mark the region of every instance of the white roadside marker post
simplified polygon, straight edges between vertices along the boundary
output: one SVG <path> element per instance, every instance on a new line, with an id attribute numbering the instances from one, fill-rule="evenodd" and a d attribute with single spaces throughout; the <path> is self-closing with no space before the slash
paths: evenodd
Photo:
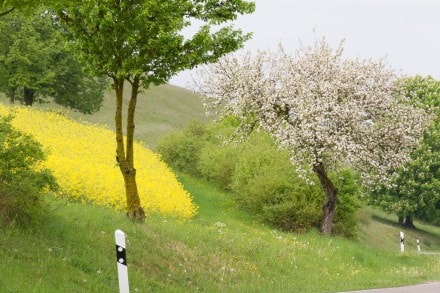
<path id="1" fill-rule="evenodd" d="M 420 242 L 418 238 L 416 241 L 417 242 L 417 246 L 418 254 L 420 253 Z"/>
<path id="2" fill-rule="evenodd" d="M 400 235 L 400 245 L 401 251 L 403 254 L 404 250 L 404 234 L 401 230 Z"/>
<path id="3" fill-rule="evenodd" d="M 118 271 L 119 287 L 119 292 L 122 293 L 129 293 L 128 271 L 127 267 L 126 252 L 125 238 L 125 234 L 124 232 L 120 230 L 116 230 L 115 233 L 116 250 L 117 264 Z"/>

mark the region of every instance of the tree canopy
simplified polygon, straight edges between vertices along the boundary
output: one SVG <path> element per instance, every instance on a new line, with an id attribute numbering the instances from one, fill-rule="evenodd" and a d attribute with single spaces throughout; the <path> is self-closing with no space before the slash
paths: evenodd
<path id="1" fill-rule="evenodd" d="M 147 89 L 150 84 L 160 84 L 165 83 L 177 72 L 200 64 L 217 60 L 220 56 L 240 48 L 243 42 L 250 38 L 250 34 L 245 34 L 229 25 L 214 31 L 214 26 L 236 19 L 238 14 L 253 12 L 254 4 L 239 0 L 229 1 L 191 1 L 185 0 L 163 1 L 115 1 L 105 0 L 98 4 L 94 1 L 83 1 L 78 5 L 72 1 L 71 5 L 60 10 L 60 17 L 68 31 L 71 44 L 85 67 L 90 71 L 106 74 L 111 77 L 132 81 L 137 77 Z M 182 30 L 191 26 L 195 19 L 204 22 L 189 39 L 185 35 Z"/>
<path id="2" fill-rule="evenodd" d="M 64 1 L 62 0 L 8 0 L 0 0 L 0 17 L 7 15 L 18 10 L 18 11 L 27 13 L 31 13 L 37 8 L 43 5 L 46 7 L 48 7 L 55 4 Z"/>
<path id="3" fill-rule="evenodd" d="M 314 46 L 303 48 L 293 57 L 280 48 L 277 52 L 260 52 L 253 59 L 250 53 L 241 59 L 230 57 L 222 59 L 217 63 L 207 67 L 202 73 L 197 89 L 211 98 L 215 105 L 222 105 L 225 112 L 240 116 L 242 123 L 241 129 L 248 131 L 257 127 L 271 134 L 278 142 L 280 146 L 289 150 L 292 163 L 302 172 L 313 171 L 318 177 L 327 197 L 327 201 L 323 207 L 323 216 L 320 230 L 324 234 L 330 234 L 334 211 L 336 207 L 338 190 L 327 174 L 346 166 L 354 167 L 361 173 L 365 183 L 372 185 L 386 178 L 387 171 L 408 161 L 410 152 L 418 142 L 428 118 L 425 112 L 414 107 L 406 96 L 401 93 L 399 79 L 395 73 L 380 62 L 371 61 L 347 60 L 342 58 L 343 49 L 342 44 L 334 51 L 324 39 L 316 42 Z"/>

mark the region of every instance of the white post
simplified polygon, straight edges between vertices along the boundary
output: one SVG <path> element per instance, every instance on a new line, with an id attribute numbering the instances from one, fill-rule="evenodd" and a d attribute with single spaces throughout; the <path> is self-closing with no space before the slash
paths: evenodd
<path id="1" fill-rule="evenodd" d="M 404 234 L 401 230 L 400 235 L 400 243 L 401 251 L 403 254 L 404 250 Z"/>
<path id="2" fill-rule="evenodd" d="M 124 232 L 120 230 L 116 230 L 115 233 L 116 250 L 117 262 L 118 273 L 119 285 L 119 292 L 122 293 L 129 293 L 128 271 L 127 267 L 126 252 L 125 238 L 125 234 Z"/>
<path id="3" fill-rule="evenodd" d="M 417 243 L 417 248 L 419 254 L 420 252 L 420 242 L 418 238 L 416 241 Z"/>

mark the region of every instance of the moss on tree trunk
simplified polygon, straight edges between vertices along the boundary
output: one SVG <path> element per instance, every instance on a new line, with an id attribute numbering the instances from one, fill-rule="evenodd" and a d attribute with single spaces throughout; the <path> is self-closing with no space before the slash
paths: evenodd
<path id="1" fill-rule="evenodd" d="M 124 144 L 122 121 L 123 90 L 124 88 L 124 78 L 113 78 L 116 95 L 116 111 L 115 115 L 116 129 L 116 143 L 117 141 L 116 157 L 119 167 L 124 179 L 126 193 L 127 211 L 127 215 L 131 220 L 142 221 L 145 219 L 145 214 L 140 202 L 136 180 L 136 170 L 134 167 L 134 154 L 133 150 L 134 134 L 134 116 L 137 96 L 139 88 L 139 79 L 135 78 L 132 84 L 132 91 L 127 114 L 127 127 L 126 144 Z"/>

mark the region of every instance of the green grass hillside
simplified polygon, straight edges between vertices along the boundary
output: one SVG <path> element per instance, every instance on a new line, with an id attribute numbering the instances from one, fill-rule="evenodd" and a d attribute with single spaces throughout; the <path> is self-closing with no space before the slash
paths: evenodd
<path id="1" fill-rule="evenodd" d="M 303 234 L 284 233 L 260 224 L 250 216 L 236 210 L 231 196 L 198 179 L 181 174 L 180 179 L 193 196 L 200 209 L 198 216 L 192 221 L 182 221 L 151 214 L 143 225 L 132 223 L 123 214 L 110 209 L 50 198 L 47 216 L 41 227 L 26 230 L 12 229 L 1 229 L 0 248 L 1 268 L 0 288 L 1 292 L 117 292 L 118 285 L 114 243 L 114 231 L 121 228 L 127 235 L 127 254 L 131 292 L 337 292 L 357 289 L 396 286 L 439 280 L 440 257 L 436 255 L 417 255 L 414 245 L 410 243 L 414 236 L 422 237 L 422 243 L 429 242 L 429 251 L 440 251 L 440 231 L 431 227 L 417 232 L 407 231 L 407 252 L 401 255 L 399 245 L 399 228 L 392 225 L 386 215 L 374 212 L 372 218 L 361 225 L 362 235 L 360 240 L 350 240 L 337 237 L 323 237 L 314 232 Z M 422 250 L 428 250 L 424 243 Z"/>
<path id="2" fill-rule="evenodd" d="M 336 292 L 360 289 L 396 286 L 440 280 L 440 249 L 440 228 L 416 222 L 417 230 L 404 230 L 406 237 L 406 253 L 400 253 L 399 227 L 395 225 L 397 218 L 369 208 L 362 209 L 360 216 L 359 236 L 355 239 L 319 236 L 315 231 L 305 234 L 284 233 L 262 224 L 251 215 L 239 211 L 234 204 L 234 195 L 220 190 L 202 180 L 183 174 L 178 174 L 179 180 L 192 195 L 199 208 L 197 216 L 192 220 L 179 220 L 159 215 L 149 215 L 144 225 L 130 222 L 123 213 L 107 208 L 78 203 L 48 196 L 46 217 L 40 226 L 27 229 L 1 228 L 0 247 L 1 292 L 117 292 L 118 285 L 115 254 L 114 231 L 121 228 L 127 235 L 127 257 L 131 292 Z M 137 120 L 137 137 L 154 147 L 158 137 L 180 128 L 194 118 L 205 119 L 200 99 L 188 91 L 171 86 L 161 86 L 143 94 L 138 103 Z M 76 118 L 113 127 L 113 117 L 114 109 L 112 95 L 107 95 L 102 110 L 94 116 L 83 116 L 76 113 L 69 114 Z M 416 241 L 417 237 L 421 242 L 422 251 L 432 254 L 417 254 Z M 53 105 L 46 104 L 41 106 L 46 108 Z"/>
<path id="3" fill-rule="evenodd" d="M 135 134 L 138 139 L 147 143 L 150 148 L 154 148 L 159 137 L 182 128 L 191 120 L 206 120 L 205 112 L 200 97 L 195 94 L 191 91 L 171 85 L 161 85 L 163 86 L 153 87 L 147 91 L 143 91 L 139 96 L 136 111 L 135 121 L 136 127 Z M 115 99 L 113 92 L 106 92 L 103 107 L 97 114 L 84 116 L 78 113 L 72 114 L 76 119 L 80 117 L 85 120 L 108 125 L 112 130 L 114 126 Z M 126 96 L 129 96 L 129 87 L 126 85 Z M 125 101 L 125 107 L 129 101 Z"/>

